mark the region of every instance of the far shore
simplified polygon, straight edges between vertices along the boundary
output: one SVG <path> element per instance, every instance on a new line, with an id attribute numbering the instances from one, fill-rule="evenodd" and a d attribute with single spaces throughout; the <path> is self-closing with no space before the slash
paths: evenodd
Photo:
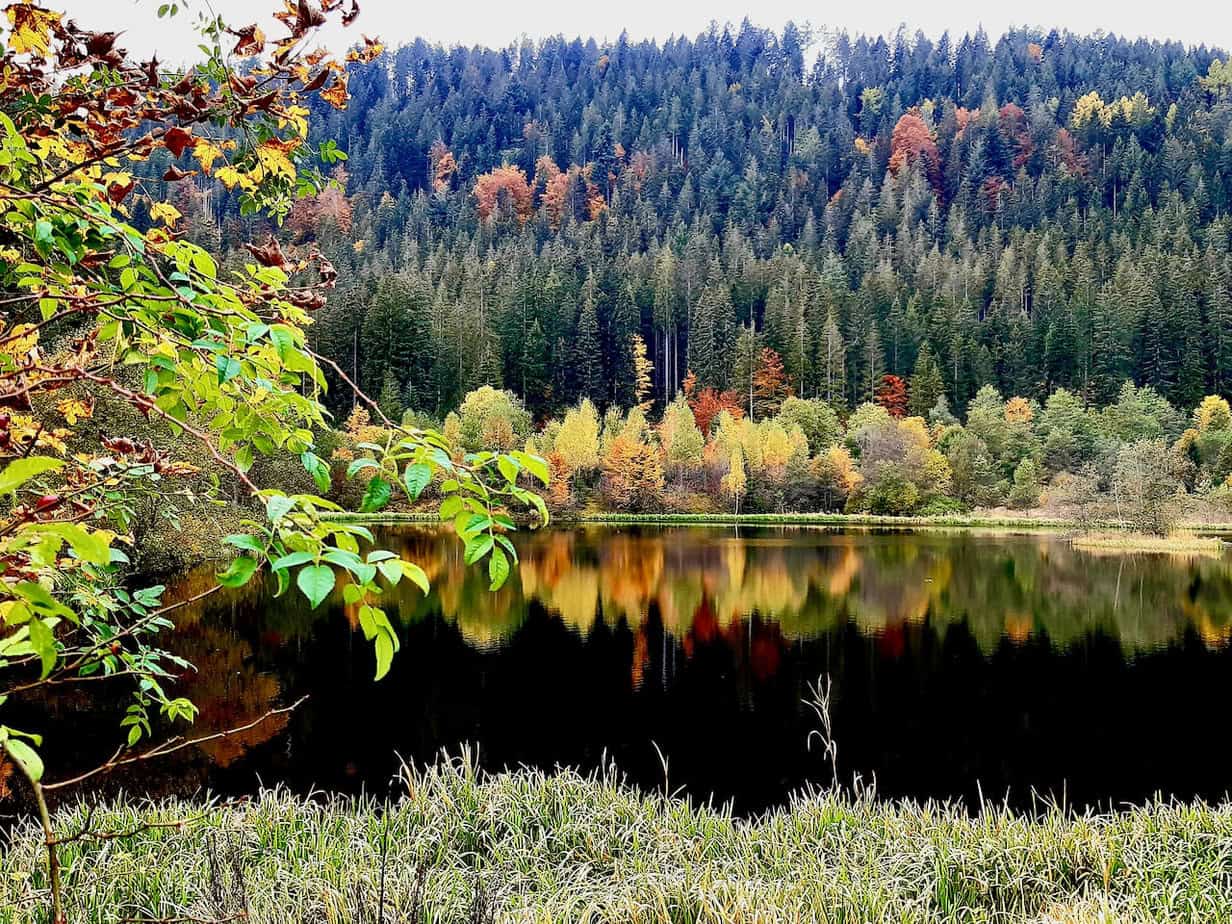
<path id="1" fill-rule="evenodd" d="M 981 513 L 909 516 L 833 513 L 689 513 L 667 512 L 618 513 L 597 511 L 580 511 L 554 514 L 552 524 L 719 526 L 732 525 L 767 526 L 826 526 L 979 529 L 998 529 L 1047 533 L 1072 533 L 1074 545 L 1083 547 L 1152 546 L 1146 550 L 1161 551 L 1175 550 L 1186 544 L 1208 550 L 1217 547 L 1218 536 L 1232 536 L 1232 522 L 1187 522 L 1180 525 L 1175 536 L 1157 537 L 1135 533 L 1119 522 L 1103 521 L 1084 525 L 1073 519 L 1032 515 L 1010 516 Z M 417 523 L 428 524 L 440 522 L 434 512 L 390 512 L 376 514 L 348 513 L 324 513 L 322 519 L 379 524 Z"/>

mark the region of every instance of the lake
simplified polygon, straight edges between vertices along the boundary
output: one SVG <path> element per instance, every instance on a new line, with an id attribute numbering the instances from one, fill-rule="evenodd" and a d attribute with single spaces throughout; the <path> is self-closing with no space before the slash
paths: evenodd
<path id="1" fill-rule="evenodd" d="M 314 613 L 297 594 L 274 600 L 267 584 L 216 594 L 177 613 L 182 632 L 176 650 L 198 666 L 182 688 L 202 709 L 195 733 L 237 726 L 308 693 L 304 706 L 243 733 L 186 751 L 105 785 L 149 794 L 253 791 L 259 784 L 384 793 L 400 759 L 419 763 L 470 745 L 483 767 L 594 767 L 611 760 L 639 787 L 658 789 L 669 788 L 752 812 L 783 802 L 794 788 L 829 779 L 829 767 L 809 733 L 817 719 L 803 701 L 820 675 L 831 678 L 833 727 L 842 779 L 858 777 L 885 796 L 991 798 L 1029 807 L 1034 793 L 1096 807 L 1163 795 L 1217 798 L 1232 785 L 1226 730 L 1232 694 L 1232 558 L 1100 555 L 1074 550 L 1060 537 L 932 531 L 578 527 L 518 535 L 521 564 L 501 591 L 489 594 L 484 574 L 464 566 L 454 537 L 423 528 L 388 529 L 378 537 L 387 547 L 422 564 L 434 583 L 428 597 L 405 583 L 384 598 L 403 643 L 389 677 L 375 683 L 373 654 L 340 594 Z M 86 766 L 118 743 L 117 716 L 72 712 L 70 704 L 49 729 L 49 764 Z M 208 587 L 213 569 L 203 569 L 168 587 L 169 601 Z"/>

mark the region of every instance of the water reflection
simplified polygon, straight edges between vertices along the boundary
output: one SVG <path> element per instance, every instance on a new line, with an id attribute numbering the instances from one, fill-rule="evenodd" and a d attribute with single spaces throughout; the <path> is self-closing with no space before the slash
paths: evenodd
<path id="1" fill-rule="evenodd" d="M 401 627 L 403 648 L 389 677 L 374 685 L 372 653 L 340 593 L 314 613 L 295 594 L 274 600 L 267 585 L 217 594 L 179 610 L 179 649 L 199 670 L 183 679 L 184 691 L 202 707 L 196 734 L 241 725 L 307 692 L 312 700 L 297 712 L 181 755 L 157 771 L 113 783 L 154 793 L 211 788 L 228 792 L 250 791 L 257 780 L 350 790 L 383 787 L 398 759 L 429 760 L 442 748 L 475 742 L 487 766 L 594 766 L 606 755 L 644 786 L 662 785 L 657 746 L 670 756 L 672 784 L 752 810 L 782 800 L 790 789 L 827 774 L 819 758 L 804 747 L 812 716 L 800 703 L 809 683 L 825 671 L 835 679 L 835 732 L 844 771 L 877 778 L 882 793 L 925 797 L 1007 792 L 1021 803 L 1036 789 L 1091 803 L 1153 794 L 1219 796 L 1232 781 L 1209 730 L 1222 724 L 1232 685 L 1232 561 L 1226 558 L 1100 557 L 1072 549 L 1061 538 L 942 533 L 581 528 L 520 535 L 520 566 L 506 587 L 493 595 L 481 573 L 464 565 L 457 542 L 428 529 L 402 529 L 380 536 L 382 544 L 422 564 L 434 584 L 427 597 L 404 582 L 380 600 Z M 83 764 L 116 740 L 113 721 L 86 713 L 82 702 L 59 717 L 73 726 L 72 749 L 59 757 Z M 171 587 L 170 595 L 188 599 L 211 579 L 204 570 Z"/>
<path id="2" fill-rule="evenodd" d="M 1101 556 L 1072 548 L 1061 538 L 1046 536 L 1015 537 L 938 533 L 790 531 L 776 535 L 682 530 L 624 532 L 595 528 L 527 535 L 520 542 L 521 567 L 512 583 L 498 594 L 488 594 L 482 575 L 464 566 L 458 548 L 428 531 L 404 531 L 391 537 L 401 553 L 425 563 L 436 589 L 436 606 L 470 643 L 482 647 L 506 643 L 520 628 L 532 603 L 540 604 L 583 636 L 598 622 L 639 628 L 653 609 L 667 632 L 682 641 L 697 632 L 725 631 L 753 614 L 777 626 L 785 640 L 811 639 L 850 623 L 866 636 L 886 636 L 926 621 L 940 634 L 961 623 L 987 655 L 1005 639 L 1017 644 L 1037 636 L 1062 649 L 1098 631 L 1116 638 L 1128 653 L 1162 647 L 1191 627 L 1212 648 L 1226 644 L 1232 632 L 1232 561 L 1225 557 Z M 421 618 L 433 610 L 410 588 L 393 598 L 404 623 Z"/>

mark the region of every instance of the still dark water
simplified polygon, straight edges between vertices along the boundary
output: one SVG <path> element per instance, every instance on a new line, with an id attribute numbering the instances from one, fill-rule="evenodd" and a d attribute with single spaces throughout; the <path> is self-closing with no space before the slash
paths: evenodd
<path id="1" fill-rule="evenodd" d="M 274 599 L 258 586 L 179 611 L 180 651 L 199 668 L 182 686 L 202 709 L 195 733 L 242 724 L 307 692 L 312 698 L 296 712 L 108 784 L 147 793 L 250 792 L 260 784 L 383 793 L 401 757 L 420 762 L 470 743 L 485 767 L 595 767 L 606 757 L 647 789 L 664 785 L 658 749 L 669 759 L 670 786 L 750 812 L 778 803 L 807 781 L 828 781 L 828 768 L 805 740 L 816 719 L 802 701 L 820 674 L 830 674 L 840 774 L 858 774 L 886 796 L 995 798 L 1029 806 L 1033 791 L 1096 806 L 1162 794 L 1218 798 L 1232 788 L 1227 727 L 1232 689 L 1232 558 L 1099 557 L 1072 549 L 1060 538 L 930 532 L 578 528 L 518 536 L 522 564 L 501 592 L 489 594 L 483 574 L 464 567 L 456 540 L 427 530 L 401 529 L 380 536 L 386 546 L 423 564 L 434 584 L 429 597 L 404 584 L 384 600 L 402 634 L 402 648 L 387 679 L 373 683 L 373 655 L 340 595 L 314 614 L 298 595 Z M 51 760 L 82 764 L 110 753 L 119 736 L 114 717 L 65 712 L 48 739 Z M 167 595 L 184 597 L 208 585 L 211 571 L 189 575 Z"/>

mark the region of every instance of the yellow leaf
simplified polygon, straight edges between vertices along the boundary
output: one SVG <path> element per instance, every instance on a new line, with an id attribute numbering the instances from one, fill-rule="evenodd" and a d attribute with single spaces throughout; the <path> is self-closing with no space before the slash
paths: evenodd
<path id="1" fill-rule="evenodd" d="M 193 154 L 200 164 L 204 173 L 208 175 L 211 171 L 214 162 L 223 155 L 222 149 L 209 140 L 199 139 L 193 149 Z"/>
<path id="2" fill-rule="evenodd" d="M 93 405 L 80 399 L 70 398 L 59 401 L 56 406 L 58 411 L 63 415 L 70 426 L 75 425 L 79 420 L 91 418 L 93 413 Z"/>
<path id="3" fill-rule="evenodd" d="M 320 96 L 336 109 L 345 110 L 349 96 L 346 77 L 345 73 L 339 73 L 331 86 L 321 92 Z"/>
<path id="4" fill-rule="evenodd" d="M 155 221 L 160 221 L 169 227 L 174 227 L 176 223 L 182 216 L 179 210 L 169 203 L 163 202 L 158 202 L 151 206 L 150 211 L 150 218 Z"/>
<path id="5" fill-rule="evenodd" d="M 289 180 L 294 181 L 296 174 L 296 170 L 294 164 L 280 146 L 270 141 L 261 144 L 256 151 L 258 159 L 261 165 L 268 173 L 278 176 L 282 176 Z"/>
<path id="6" fill-rule="evenodd" d="M 38 342 L 39 337 L 37 329 L 33 325 L 24 323 L 14 326 L 10 331 L 4 332 L 0 340 L 0 349 L 4 353 L 14 357 L 24 357 L 34 350 Z"/>
<path id="7" fill-rule="evenodd" d="M 283 111 L 278 121 L 279 128 L 284 128 L 289 125 L 293 127 L 297 135 L 304 137 L 308 132 L 308 125 L 307 118 L 310 113 L 308 109 L 299 105 L 289 105 Z"/>
<path id="8" fill-rule="evenodd" d="M 247 173 L 242 173 L 234 167 L 228 165 L 219 169 L 216 174 L 216 178 L 228 189 L 232 189 L 237 185 L 244 189 L 251 189 L 255 184 L 251 177 Z"/>
<path id="9" fill-rule="evenodd" d="M 10 49 L 17 54 L 30 53 L 42 57 L 48 55 L 50 49 L 49 40 L 49 31 L 61 21 L 61 14 L 41 8 L 26 0 L 26 2 L 10 4 L 5 10 L 12 28 L 8 43 Z"/>

